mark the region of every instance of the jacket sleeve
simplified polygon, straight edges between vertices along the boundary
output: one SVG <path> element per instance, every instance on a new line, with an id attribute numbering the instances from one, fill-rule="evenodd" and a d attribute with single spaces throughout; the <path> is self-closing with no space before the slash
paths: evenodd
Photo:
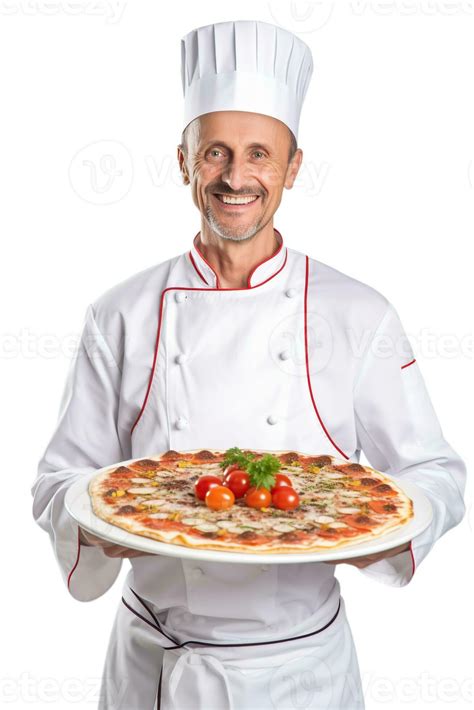
<path id="1" fill-rule="evenodd" d="M 79 526 L 65 509 L 64 500 L 67 489 L 84 474 L 124 459 L 116 425 L 121 377 L 121 372 L 94 318 L 93 307 L 88 306 L 79 346 L 70 366 L 62 398 L 56 429 L 39 463 L 36 478 L 31 489 L 33 500 L 32 510 L 34 519 L 42 529 L 48 532 L 63 580 L 72 596 L 79 601 L 90 601 L 102 595 L 112 586 L 120 571 L 122 559 L 107 557 L 100 547 L 81 544 L 79 540 Z"/>
<path id="2" fill-rule="evenodd" d="M 428 498 L 433 508 L 433 518 L 428 528 L 411 540 L 409 550 L 380 560 L 360 569 L 362 573 L 390 586 L 404 586 L 410 582 L 417 568 L 430 551 L 437 539 L 461 521 L 465 513 L 464 493 L 466 482 L 466 468 L 463 460 L 445 439 L 426 387 L 420 368 L 395 308 L 388 302 L 387 308 L 363 358 L 354 390 L 354 407 L 358 444 L 372 467 L 404 481 L 411 481 L 420 487 Z"/>

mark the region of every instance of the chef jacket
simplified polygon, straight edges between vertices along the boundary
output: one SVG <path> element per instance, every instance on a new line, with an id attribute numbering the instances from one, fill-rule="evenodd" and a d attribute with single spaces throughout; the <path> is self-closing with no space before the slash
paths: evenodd
<path id="1" fill-rule="evenodd" d="M 96 599 L 112 587 L 124 559 L 107 557 L 100 547 L 80 545 L 78 525 L 65 510 L 64 497 L 68 487 L 83 475 L 116 462 L 172 450 L 247 448 L 327 454 L 356 463 L 362 451 L 373 468 L 418 485 L 430 500 L 434 512 L 430 526 L 412 540 L 409 550 L 360 568 L 361 573 L 390 586 L 405 586 L 439 537 L 462 520 L 464 514 L 465 464 L 443 435 L 414 352 L 392 303 L 376 289 L 326 264 L 287 246 L 277 229 L 277 251 L 251 269 L 245 288 L 222 289 L 217 274 L 197 247 L 197 234 L 186 252 L 139 272 L 108 290 L 88 306 L 77 355 L 71 363 L 55 431 L 41 459 L 32 489 L 34 519 L 49 535 L 62 577 L 72 597 L 83 602 Z M 335 613 L 340 592 L 334 566 L 323 562 L 267 565 L 206 562 L 157 555 L 132 558 L 125 584 L 163 611 L 168 628 L 199 638 L 251 640 L 265 633 L 274 638 L 323 623 Z"/>

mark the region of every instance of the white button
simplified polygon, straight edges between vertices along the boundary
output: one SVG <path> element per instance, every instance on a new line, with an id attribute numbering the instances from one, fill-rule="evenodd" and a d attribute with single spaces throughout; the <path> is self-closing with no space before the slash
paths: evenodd
<path id="1" fill-rule="evenodd" d="M 176 363 L 181 364 L 186 360 L 186 355 L 185 357 L 184 353 L 178 353 L 180 354 L 176 355 L 175 360 Z"/>
<path id="2" fill-rule="evenodd" d="M 175 294 L 175 298 L 176 302 L 183 302 L 187 297 L 186 293 L 182 291 L 177 291 Z"/>
<path id="3" fill-rule="evenodd" d="M 285 360 L 289 359 L 291 356 L 291 354 L 289 350 L 285 350 L 281 352 L 280 353 L 279 355 L 280 359 Z"/>
<path id="4" fill-rule="evenodd" d="M 277 421 L 278 421 L 276 417 L 272 415 L 269 415 L 267 419 L 267 422 L 272 425 L 277 423 Z"/>
<path id="5" fill-rule="evenodd" d="M 193 569 L 192 574 L 193 572 L 193 577 L 197 579 L 201 577 L 203 575 L 203 571 L 201 568 L 197 567 Z"/>
<path id="6" fill-rule="evenodd" d="M 187 420 L 183 417 L 179 417 L 176 421 L 176 428 L 180 429 L 184 429 L 187 425 Z"/>
<path id="7" fill-rule="evenodd" d="M 297 292 L 295 288 L 289 288 L 286 292 L 286 296 L 291 298 L 295 296 Z"/>

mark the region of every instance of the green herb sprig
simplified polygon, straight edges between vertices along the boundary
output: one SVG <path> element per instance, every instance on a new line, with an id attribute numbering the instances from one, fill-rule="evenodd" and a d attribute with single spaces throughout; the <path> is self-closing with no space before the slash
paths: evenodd
<path id="1" fill-rule="evenodd" d="M 250 479 L 250 486 L 258 488 L 264 488 L 271 489 L 275 483 L 275 474 L 279 471 L 281 464 L 277 457 L 271 454 L 266 454 L 260 459 L 252 461 L 248 464 L 247 469 Z"/>
<path id="2" fill-rule="evenodd" d="M 242 470 L 246 470 L 249 463 L 255 458 L 253 454 L 245 454 L 239 447 L 233 447 L 226 450 L 225 455 L 223 461 L 219 463 L 220 467 L 224 470 L 228 466 L 233 464 L 237 464 Z"/>

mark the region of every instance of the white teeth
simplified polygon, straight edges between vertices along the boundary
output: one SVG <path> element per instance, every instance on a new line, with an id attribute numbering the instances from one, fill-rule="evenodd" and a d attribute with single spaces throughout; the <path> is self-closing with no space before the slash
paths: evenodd
<path id="1" fill-rule="evenodd" d="M 258 198 L 254 196 L 246 197 L 232 197 L 225 195 L 220 195 L 219 198 L 221 201 L 227 204 L 248 204 L 256 200 Z"/>

